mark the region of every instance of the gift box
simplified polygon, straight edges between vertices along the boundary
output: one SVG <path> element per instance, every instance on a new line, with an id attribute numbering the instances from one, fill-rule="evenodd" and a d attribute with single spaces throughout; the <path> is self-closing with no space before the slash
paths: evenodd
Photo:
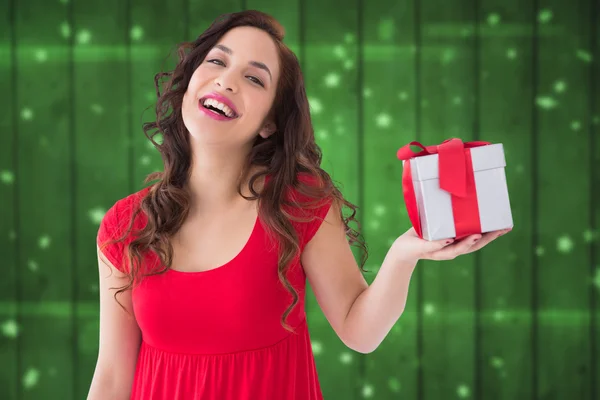
<path id="1" fill-rule="evenodd" d="M 407 210 L 412 224 L 419 237 L 429 241 L 453 238 L 458 240 L 469 235 L 504 229 L 513 228 L 513 223 L 505 172 L 505 159 L 503 145 L 486 142 L 464 142 L 453 137 L 436 146 L 424 146 L 418 142 L 411 142 L 398 150 L 397 157 L 403 161 L 403 192 Z M 411 146 L 420 147 L 421 151 L 413 151 Z"/>

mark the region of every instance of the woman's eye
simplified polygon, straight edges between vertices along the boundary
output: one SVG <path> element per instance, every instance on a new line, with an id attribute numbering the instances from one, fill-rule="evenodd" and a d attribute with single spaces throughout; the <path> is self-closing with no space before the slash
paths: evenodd
<path id="1" fill-rule="evenodd" d="M 264 87 L 264 85 L 261 80 L 253 76 L 248 76 L 248 79 L 249 77 L 251 81 L 263 87 Z M 209 63 L 211 63 L 219 65 L 225 66 L 224 62 L 218 59 L 211 59 L 206 61 Z"/>
<path id="2" fill-rule="evenodd" d="M 264 87 L 264 84 L 257 78 L 253 76 L 249 76 L 250 79 L 254 82 Z"/>

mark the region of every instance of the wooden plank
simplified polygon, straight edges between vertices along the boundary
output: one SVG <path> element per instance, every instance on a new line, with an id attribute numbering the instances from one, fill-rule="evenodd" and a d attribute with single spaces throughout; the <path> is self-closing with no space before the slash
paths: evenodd
<path id="1" fill-rule="evenodd" d="M 462 0 L 452 3 L 439 0 L 428 0 L 421 3 L 420 19 L 421 55 L 420 81 L 421 95 L 420 113 L 422 132 L 420 136 L 421 142 L 426 145 L 438 144 L 450 137 L 459 137 L 465 141 L 474 140 L 474 99 L 476 94 L 475 45 L 475 2 L 471 0 Z M 465 397 L 473 395 L 475 387 L 475 312 L 475 256 L 470 254 L 451 261 L 439 262 L 421 261 L 417 267 L 422 269 L 422 337 L 423 347 L 422 364 L 423 382 L 422 393 L 423 399 L 439 399 L 451 396 Z"/>
<path id="2" fill-rule="evenodd" d="M 16 98 L 15 74 L 17 73 L 16 55 L 13 47 L 14 31 L 14 19 L 10 12 L 7 12 L 0 27 L 0 52 L 3 56 L 0 62 L 0 76 L 5 77 L 0 82 L 0 92 L 5 94 L 4 100 L 0 109 L 0 132 L 3 132 L 3 144 L 0 148 L 0 204 L 4 205 L 0 209 L 0 252 L 3 256 L 0 262 L 0 268 L 3 272 L 3 278 L 0 282 L 0 303 L 4 306 L 0 312 L 0 398 L 10 400 L 17 399 L 18 371 L 19 320 L 17 312 L 18 303 L 17 246 L 17 221 L 16 217 L 17 207 L 16 188 L 18 184 L 18 171 L 16 167 L 15 148 L 18 134 L 14 122 L 17 116 L 14 105 Z M 9 0 L 0 0 L 0 9 L 9 10 Z"/>
<path id="3" fill-rule="evenodd" d="M 364 151 L 364 234 L 369 246 L 369 261 L 367 267 L 371 272 L 365 275 L 370 285 L 375 277 L 393 241 L 411 226 L 404 203 L 401 183 L 402 179 L 402 163 L 395 157 L 396 150 L 404 144 L 417 139 L 416 124 L 416 90 L 414 1 L 395 3 L 391 8 L 388 0 L 363 2 L 361 11 L 364 21 L 363 63 L 364 67 L 363 105 L 364 135 L 363 145 Z M 403 314 L 379 348 L 366 358 L 365 383 L 371 388 L 372 398 L 383 399 L 393 398 L 418 399 L 418 319 L 417 274 L 412 276 L 406 308 Z"/>
<path id="4" fill-rule="evenodd" d="M 69 33 L 76 34 L 70 25 L 67 5 L 60 2 L 33 0 L 26 2 L 16 2 L 16 37 L 18 45 L 17 61 L 18 69 L 17 82 L 18 146 L 17 153 L 19 181 L 27 184 L 18 185 L 18 252 L 21 301 L 33 309 L 47 302 L 73 302 L 73 221 L 74 215 L 72 171 L 73 144 L 71 134 L 71 103 L 69 63 Z M 20 352 L 19 399 L 25 400 L 49 397 L 68 400 L 75 398 L 73 380 L 75 371 L 74 356 L 73 319 L 71 312 L 59 319 L 43 314 L 23 314 Z"/>
<path id="5" fill-rule="evenodd" d="M 243 9 L 243 0 L 227 0 L 216 2 L 209 2 L 201 0 L 189 0 L 189 15 L 194 17 L 189 18 L 188 31 L 186 34 L 187 40 L 195 40 L 203 32 L 219 17 L 224 14 L 235 12 L 239 11 Z"/>
<path id="6" fill-rule="evenodd" d="M 504 145 L 507 164 L 506 171 L 515 229 L 509 234 L 498 239 L 480 252 L 477 281 L 478 301 L 480 305 L 477 371 L 479 371 L 478 385 L 473 397 L 485 399 L 501 399 L 534 398 L 533 375 L 533 361 L 531 347 L 532 318 L 530 314 L 532 290 L 532 241 L 533 235 L 531 217 L 533 210 L 531 189 L 534 185 L 532 158 L 532 85 L 522 84 L 533 81 L 532 61 L 533 53 L 531 36 L 533 32 L 534 11 L 532 4 L 511 0 L 483 0 L 478 16 L 480 38 L 478 47 L 480 56 L 478 117 L 479 121 L 478 135 L 480 139 Z M 518 34 L 510 34 L 518 28 Z"/>
<path id="7" fill-rule="evenodd" d="M 302 64 L 300 49 L 300 39 L 301 35 L 300 26 L 300 6 L 299 2 L 284 3 L 274 0 L 246 0 L 245 3 L 246 9 L 260 10 L 274 17 L 284 26 L 285 32 L 284 42 L 296 55 Z"/>
<path id="8" fill-rule="evenodd" d="M 600 44 L 600 4 L 592 2 L 591 18 L 592 34 L 590 39 L 594 62 L 590 64 L 590 83 L 591 93 L 590 100 L 592 119 L 590 135 L 591 148 L 593 153 L 589 170 L 593 175 L 591 205 L 592 229 L 588 238 L 593 241 L 593 249 L 590 272 L 592 284 L 591 288 L 592 300 L 591 308 L 592 316 L 592 323 L 590 332 L 593 349 L 591 366 L 592 378 L 592 388 L 590 398 L 600 398 L 600 368 L 599 364 L 600 356 L 600 171 L 598 167 L 600 163 Z"/>
<path id="9" fill-rule="evenodd" d="M 317 144 L 321 147 L 323 154 L 322 168 L 326 170 L 348 200 L 361 208 L 357 217 L 362 220 L 362 206 L 359 202 L 359 152 L 358 141 L 361 136 L 358 113 L 361 89 L 358 79 L 358 16 L 356 0 L 345 3 L 342 8 L 338 3 L 309 0 L 304 2 L 301 14 L 302 23 L 303 71 Z M 307 315 L 324 398 L 354 399 L 359 391 L 371 391 L 371 387 L 359 378 L 359 366 L 362 356 L 345 346 L 330 326 L 317 302 L 312 289 L 308 285 L 306 295 Z"/>
<path id="10" fill-rule="evenodd" d="M 537 304 L 538 326 L 536 342 L 538 380 L 537 397 L 591 399 L 591 362 L 589 265 L 590 259 L 589 244 L 585 242 L 585 233 L 590 227 L 590 162 L 591 152 L 589 146 L 590 122 L 589 100 L 590 96 L 589 76 L 591 57 L 590 40 L 591 30 L 589 13 L 592 0 L 579 0 L 575 5 L 553 0 L 539 7 L 538 15 L 551 12 L 551 18 L 544 22 L 538 17 L 538 32 L 542 33 L 550 26 L 555 33 L 538 35 L 537 51 L 536 110 L 537 192 L 535 210 L 537 237 Z"/>
<path id="11" fill-rule="evenodd" d="M 77 167 L 76 174 L 76 229 L 76 255 L 77 347 L 76 398 L 81 399 L 87 396 L 97 360 L 98 350 L 99 320 L 97 313 L 92 315 L 86 312 L 86 304 L 98 303 L 98 268 L 96 258 L 96 237 L 100 221 L 105 211 L 119 198 L 125 196 L 128 185 L 128 140 L 127 120 L 129 108 L 129 100 L 127 94 L 127 54 L 128 16 L 127 3 L 117 0 L 92 0 L 84 2 L 73 2 L 74 25 L 74 101 L 73 116 L 76 130 L 75 145 Z"/>
<path id="12" fill-rule="evenodd" d="M 175 0 L 169 3 L 169 7 L 164 7 L 164 2 L 156 0 L 134 0 L 132 4 L 130 33 L 131 47 L 131 65 L 130 88 L 132 100 L 132 111 L 129 119 L 132 144 L 133 144 L 130 166 L 132 174 L 130 191 L 136 191 L 146 186 L 143 181 L 150 173 L 162 170 L 163 166 L 160 154 L 144 134 L 142 127 L 144 122 L 156 121 L 156 92 L 154 86 L 154 76 L 161 71 L 169 71 L 174 69 L 177 60 L 176 51 L 177 45 L 187 39 L 186 34 L 188 19 L 187 0 Z M 154 28 L 161 25 L 161 29 Z"/>

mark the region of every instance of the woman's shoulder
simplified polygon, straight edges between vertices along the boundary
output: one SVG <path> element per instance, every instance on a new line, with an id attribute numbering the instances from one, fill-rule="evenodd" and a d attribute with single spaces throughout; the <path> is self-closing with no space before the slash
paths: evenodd
<path id="1" fill-rule="evenodd" d="M 292 196 L 293 199 L 299 201 L 303 203 L 309 202 L 310 203 L 317 201 L 319 205 L 323 205 L 328 203 L 331 201 L 331 197 L 327 197 L 319 198 L 312 197 L 305 193 L 300 189 L 299 184 L 291 187 L 288 193 Z M 318 187 L 323 188 L 325 183 L 319 177 L 306 172 L 300 172 L 296 175 L 298 183 L 301 183 L 305 187 L 314 188 Z"/>
<path id="2" fill-rule="evenodd" d="M 116 200 L 112 206 L 107 211 L 104 216 L 101 224 L 110 226 L 111 230 L 114 232 L 120 232 L 128 228 L 131 219 L 136 211 L 139 207 L 143 199 L 151 189 L 151 185 L 133 193 L 127 195 Z"/>

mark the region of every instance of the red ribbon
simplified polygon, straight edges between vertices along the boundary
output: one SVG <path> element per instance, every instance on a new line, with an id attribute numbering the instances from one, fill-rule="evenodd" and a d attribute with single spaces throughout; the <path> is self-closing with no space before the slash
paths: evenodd
<path id="1" fill-rule="evenodd" d="M 489 142 L 477 141 L 464 143 L 459 138 L 446 139 L 442 144 L 433 146 L 424 146 L 418 142 L 414 141 L 400 148 L 397 153 L 398 159 L 407 161 L 404 166 L 402 182 L 405 201 L 410 220 L 417 234 L 422 238 L 422 230 L 419 216 L 409 159 L 417 157 L 434 154 L 439 154 L 439 174 L 440 188 L 450 193 L 457 240 L 472 234 L 481 233 L 481 228 L 470 148 L 489 145 Z M 423 151 L 417 152 L 412 150 L 410 146 L 419 146 Z"/>

